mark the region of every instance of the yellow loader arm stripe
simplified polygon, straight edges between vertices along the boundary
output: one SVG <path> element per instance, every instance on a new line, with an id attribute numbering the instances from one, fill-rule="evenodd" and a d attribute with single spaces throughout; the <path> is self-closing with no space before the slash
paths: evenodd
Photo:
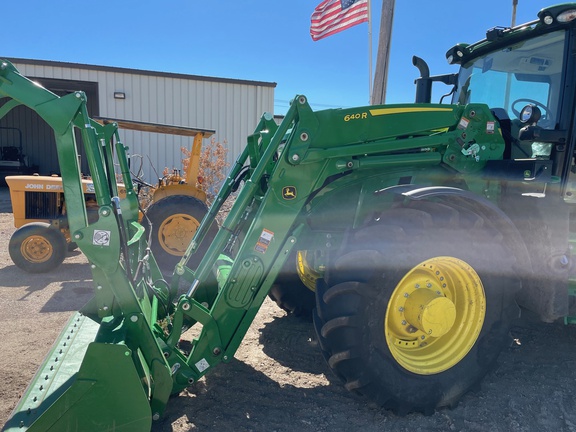
<path id="1" fill-rule="evenodd" d="M 433 111 L 440 112 L 453 111 L 453 108 L 444 108 L 422 107 L 402 107 L 400 108 L 385 108 L 375 109 L 369 110 L 372 116 L 377 116 L 393 114 L 404 113 L 435 112 Z"/>

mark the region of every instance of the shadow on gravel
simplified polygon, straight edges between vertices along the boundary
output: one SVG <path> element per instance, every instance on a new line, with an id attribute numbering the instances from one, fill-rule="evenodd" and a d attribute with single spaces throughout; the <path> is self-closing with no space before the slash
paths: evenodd
<path id="1" fill-rule="evenodd" d="M 41 312 L 49 313 L 50 312 L 64 312 L 80 310 L 93 296 L 93 289 L 91 284 L 85 285 L 79 285 L 79 282 L 64 282 L 61 289 L 55 293 L 46 304 L 42 307 Z"/>
<path id="2" fill-rule="evenodd" d="M 260 331 L 259 343 L 263 346 L 262 351 L 282 365 L 292 370 L 297 371 L 316 374 L 325 374 L 328 379 L 332 379 L 332 375 L 323 358 L 320 350 L 312 323 L 300 317 L 296 317 L 292 315 L 279 317 L 267 323 Z"/>
<path id="3" fill-rule="evenodd" d="M 417 431 L 489 431 L 506 432 L 512 430 L 531 432 L 550 431 L 576 431 L 576 402 L 574 386 L 576 327 L 567 327 L 557 324 L 523 324 L 512 328 L 512 335 L 517 344 L 503 351 L 497 368 L 486 376 L 480 389 L 466 394 L 457 408 L 437 410 L 433 415 L 409 414 L 405 417 L 399 417 L 388 411 L 377 408 L 335 384 L 304 388 L 293 385 L 281 385 L 270 377 L 249 364 L 236 360 L 227 365 L 220 365 L 202 380 L 170 402 L 164 419 L 153 426 L 153 432 L 262 431 L 296 431 L 303 432 L 350 431 L 379 432 L 385 430 L 404 432 Z M 300 370 L 319 371 L 321 356 L 309 343 L 307 326 L 296 319 L 286 317 L 273 320 L 261 329 L 260 342 L 264 344 L 264 351 L 284 365 Z"/>
<path id="4" fill-rule="evenodd" d="M 336 410 L 355 402 L 353 395 L 334 385 L 305 388 L 279 384 L 251 366 L 235 359 L 228 364 L 220 365 L 203 379 L 177 397 L 171 399 L 168 405 L 165 418 L 153 426 L 152 432 L 170 432 L 174 430 L 186 430 L 198 432 L 211 431 L 284 431 L 288 430 L 311 431 L 326 430 L 322 420 L 324 412 Z M 370 412 L 369 408 L 359 405 L 358 409 Z"/>
<path id="5" fill-rule="evenodd" d="M 89 267 L 84 263 L 64 263 L 53 271 L 48 273 L 36 274 L 25 272 L 14 265 L 11 265 L 0 269 L 0 278 L 3 287 L 25 287 L 25 294 L 18 300 L 26 300 L 30 297 L 37 294 L 46 288 L 49 284 L 58 284 L 59 288 L 43 306 L 40 312 L 55 312 L 72 311 L 77 310 L 85 304 L 91 297 L 93 293 L 92 284 L 92 277 Z"/>

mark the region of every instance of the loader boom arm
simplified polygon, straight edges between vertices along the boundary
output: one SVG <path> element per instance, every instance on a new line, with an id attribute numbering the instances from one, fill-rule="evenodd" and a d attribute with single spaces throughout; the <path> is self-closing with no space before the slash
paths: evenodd
<path id="1" fill-rule="evenodd" d="M 182 277 L 190 283 L 189 292 L 180 298 L 175 314 L 175 321 L 182 322 L 186 317 L 203 323 L 204 329 L 186 361 L 190 369 L 180 367 L 180 373 L 187 376 L 178 382 L 196 380 L 217 363 L 230 360 L 234 354 L 288 256 L 301 240 L 300 236 L 306 223 L 303 211 L 317 193 L 329 184 L 331 180 L 357 171 L 384 170 L 407 164 L 423 167 L 439 166 L 443 160 L 466 171 L 479 170 L 488 159 L 501 157 L 504 145 L 501 138 L 488 135 L 482 127 L 469 129 L 469 139 L 492 144 L 471 157 L 463 154 L 461 144 L 450 147 L 450 143 L 456 143 L 459 134 L 457 125 L 465 111 L 462 107 L 444 106 L 412 108 L 414 115 L 429 114 L 415 126 L 409 122 L 396 123 L 392 117 L 411 113 L 407 107 L 380 108 L 368 107 L 349 111 L 331 110 L 313 113 L 304 96 L 297 96 L 281 125 L 276 127 L 270 115 L 264 115 L 221 190 L 207 218 L 215 214 L 229 195 L 243 166 L 250 167 L 248 178 L 221 228 L 195 272 L 184 265 L 208 226 L 205 220 L 176 270 L 174 290 Z M 218 295 L 206 302 L 210 305 L 209 311 L 194 299 L 208 281 L 225 248 L 244 221 L 247 227 L 233 261 L 225 261 L 219 271 L 225 269 L 227 276 L 219 279 Z M 494 120 L 485 106 L 466 107 L 484 120 Z M 180 333 L 170 338 L 178 341 Z"/>

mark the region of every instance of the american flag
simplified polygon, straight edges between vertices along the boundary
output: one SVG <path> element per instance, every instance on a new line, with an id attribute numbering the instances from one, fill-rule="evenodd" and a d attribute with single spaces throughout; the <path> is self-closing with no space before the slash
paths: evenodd
<path id="1" fill-rule="evenodd" d="M 323 0 L 315 9 L 311 17 L 311 22 L 310 33 L 313 40 L 316 41 L 344 30 L 361 23 L 368 21 L 368 0 Z"/>

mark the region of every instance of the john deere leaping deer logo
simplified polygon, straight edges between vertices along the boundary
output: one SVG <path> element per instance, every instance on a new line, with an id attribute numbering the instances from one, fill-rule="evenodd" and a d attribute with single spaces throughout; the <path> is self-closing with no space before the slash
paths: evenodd
<path id="1" fill-rule="evenodd" d="M 284 186 L 282 190 L 282 197 L 286 200 L 290 200 L 295 199 L 297 195 L 297 191 L 295 187 L 293 186 Z"/>

